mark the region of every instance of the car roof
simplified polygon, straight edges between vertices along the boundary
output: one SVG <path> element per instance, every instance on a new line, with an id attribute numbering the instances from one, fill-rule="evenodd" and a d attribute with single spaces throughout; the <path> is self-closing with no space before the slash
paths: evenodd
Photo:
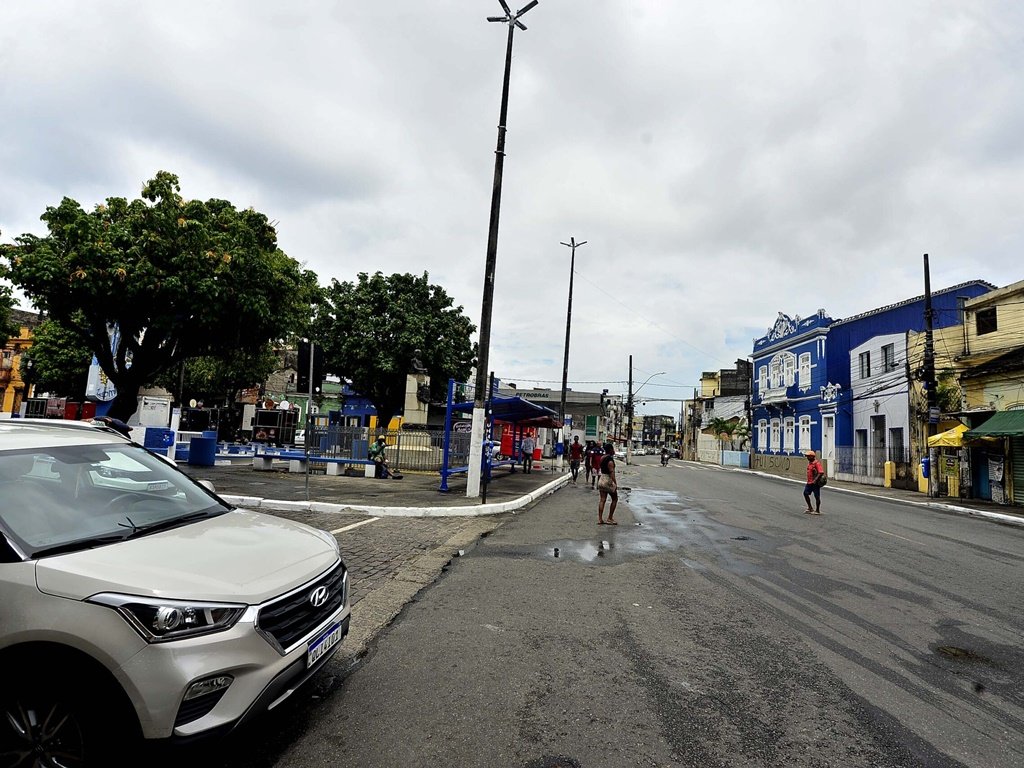
<path id="1" fill-rule="evenodd" d="M 131 442 L 111 428 L 89 422 L 53 419 L 19 419 L 0 419 L 0 451 L 44 448 L 62 446 L 128 443 Z"/>

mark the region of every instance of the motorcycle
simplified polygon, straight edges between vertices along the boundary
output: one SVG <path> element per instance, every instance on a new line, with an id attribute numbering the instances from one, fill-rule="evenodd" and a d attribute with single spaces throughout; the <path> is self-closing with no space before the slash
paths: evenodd
<path id="1" fill-rule="evenodd" d="M 663 451 L 661 454 L 661 462 L 662 466 L 668 466 L 669 455 L 667 451 Z"/>

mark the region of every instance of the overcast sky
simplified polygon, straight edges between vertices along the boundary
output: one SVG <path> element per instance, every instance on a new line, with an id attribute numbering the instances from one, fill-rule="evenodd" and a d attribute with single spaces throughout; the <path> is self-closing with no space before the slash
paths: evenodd
<path id="1" fill-rule="evenodd" d="M 624 392 L 631 353 L 636 386 L 657 372 L 638 397 L 689 398 L 703 371 L 731 367 L 774 322 L 779 312 L 805 317 L 822 308 L 837 319 L 923 294 L 922 254 L 929 252 L 934 290 L 977 277 L 1002 286 L 1023 279 L 1024 227 L 1024 5 L 1017 0 L 863 0 L 859 2 L 640 0 L 540 0 L 515 36 L 489 366 L 505 381 L 558 388 L 561 382 L 569 276 L 570 236 L 588 243 L 577 250 L 569 378 L 572 389 Z M 186 198 L 224 198 L 261 211 L 277 224 L 282 249 L 328 282 L 368 271 L 428 273 L 479 324 L 507 26 L 485 21 L 502 10 L 497 0 L 245 1 L 2 0 L 0 18 L 0 239 L 43 230 L 38 216 L 68 195 L 88 209 L 109 196 L 134 197 L 158 169 L 177 173 Z M 678 414 L 679 403 L 647 403 L 643 412 Z"/>

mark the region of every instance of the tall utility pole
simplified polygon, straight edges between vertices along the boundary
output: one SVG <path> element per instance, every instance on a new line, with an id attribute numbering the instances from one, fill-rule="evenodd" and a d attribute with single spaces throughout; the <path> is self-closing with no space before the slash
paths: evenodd
<path id="1" fill-rule="evenodd" d="M 633 393 L 632 389 L 633 377 L 633 360 L 632 355 L 629 355 L 628 391 L 627 404 L 626 447 L 626 464 L 630 464 L 631 458 L 632 431 L 633 413 Z"/>
<path id="2" fill-rule="evenodd" d="M 473 415 L 472 419 L 469 464 L 467 475 L 467 497 L 479 497 L 482 468 L 482 454 L 485 423 L 485 402 L 491 396 L 487 384 L 489 357 L 489 348 L 497 247 L 509 87 L 514 28 L 527 29 L 518 19 L 535 6 L 539 0 L 532 0 L 513 15 L 505 0 L 498 0 L 504 12 L 504 16 L 487 17 L 488 22 L 508 23 L 507 43 L 495 157 L 494 173 L 479 336 Z"/>
<path id="3" fill-rule="evenodd" d="M 938 451 L 928 446 L 927 438 L 936 434 L 939 415 L 935 369 L 933 331 L 933 314 L 930 284 L 929 255 L 923 254 L 925 289 L 925 340 L 923 374 L 923 381 L 926 388 L 926 401 L 928 412 L 928 418 L 926 432 L 926 448 L 929 458 L 929 469 L 928 496 L 933 497 L 938 495 L 937 470 Z"/>
<path id="4" fill-rule="evenodd" d="M 559 415 L 562 426 L 560 433 L 560 442 L 564 442 L 565 436 L 564 432 L 569 355 L 573 288 L 574 270 L 575 249 L 587 243 L 587 240 L 577 243 L 572 236 L 569 243 L 560 242 L 564 246 L 570 247 L 571 251 L 570 276 L 569 285 L 564 355 L 562 384 Z M 558 469 L 562 468 L 563 455 L 558 453 Z"/>

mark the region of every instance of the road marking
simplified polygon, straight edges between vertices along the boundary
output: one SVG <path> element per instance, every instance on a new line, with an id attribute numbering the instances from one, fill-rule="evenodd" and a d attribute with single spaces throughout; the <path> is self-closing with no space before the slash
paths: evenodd
<path id="1" fill-rule="evenodd" d="M 337 534 L 354 529 L 366 524 L 371 523 L 380 519 L 377 517 L 373 517 L 341 528 L 329 531 L 332 534 Z"/>
<path id="2" fill-rule="evenodd" d="M 913 543 L 917 544 L 921 546 L 927 546 L 927 544 L 905 537 L 892 533 L 880 529 L 876 529 L 878 532 Z"/>

